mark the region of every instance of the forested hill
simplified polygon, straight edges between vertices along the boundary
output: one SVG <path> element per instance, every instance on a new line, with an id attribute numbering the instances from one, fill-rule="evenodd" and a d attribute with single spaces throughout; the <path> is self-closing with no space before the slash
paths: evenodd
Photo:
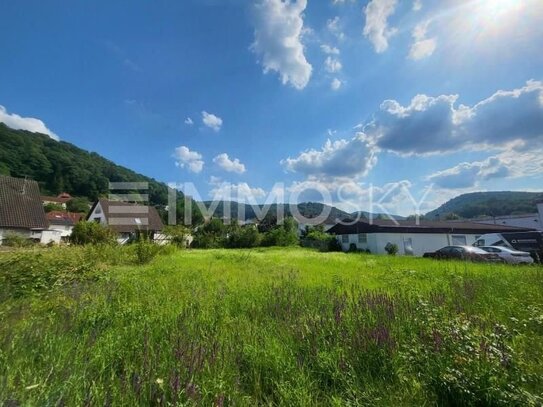
<path id="1" fill-rule="evenodd" d="M 434 219 L 438 216 L 443 219 L 453 214 L 463 218 L 473 218 L 483 216 L 499 216 L 532 213 L 537 212 L 536 202 L 543 199 L 543 192 L 527 192 L 505 191 L 499 191 L 495 192 L 479 192 L 464 194 L 450 200 L 436 209 L 426 214 L 426 219 Z"/>
<path id="2" fill-rule="evenodd" d="M 150 203 L 154 205 L 166 205 L 168 196 L 166 184 L 157 181 L 114 163 L 95 153 L 86 151 L 66 142 L 53 140 L 46 135 L 20 130 L 13 130 L 0 122 L 0 174 L 23 178 L 27 177 L 37 181 L 43 194 L 57 195 L 62 192 L 67 192 L 74 196 L 87 197 L 91 201 L 101 196 L 107 196 L 109 182 L 148 182 L 150 187 L 148 191 Z M 113 191 L 113 193 L 124 193 L 127 191 Z"/>

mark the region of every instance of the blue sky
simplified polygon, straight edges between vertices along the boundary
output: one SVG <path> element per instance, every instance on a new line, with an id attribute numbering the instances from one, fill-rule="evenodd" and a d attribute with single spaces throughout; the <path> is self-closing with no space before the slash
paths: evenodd
<path id="1" fill-rule="evenodd" d="M 371 196 L 392 212 L 406 214 L 415 212 L 406 191 L 418 202 L 431 185 L 419 210 L 426 211 L 460 193 L 477 190 L 541 190 L 543 168 L 543 3 L 538 0 L 403 1 L 399 0 L 301 0 L 288 2 L 279 0 L 209 0 L 112 2 L 100 1 L 19 1 L 2 5 L 3 34 L 0 38 L 0 120 L 12 127 L 40 131 L 98 153 L 118 163 L 165 182 L 193 182 L 204 200 L 225 191 L 225 181 L 239 187 L 240 201 L 249 194 L 262 203 L 278 181 L 287 187 L 287 200 L 301 192 L 297 199 L 318 200 L 324 190 L 343 209 L 368 209 Z"/>

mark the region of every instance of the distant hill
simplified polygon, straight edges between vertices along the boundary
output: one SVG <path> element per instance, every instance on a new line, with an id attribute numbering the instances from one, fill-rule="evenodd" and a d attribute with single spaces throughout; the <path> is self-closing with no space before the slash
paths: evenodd
<path id="1" fill-rule="evenodd" d="M 86 151 L 66 142 L 53 140 L 46 135 L 20 130 L 13 130 L 0 122 L 0 174 L 22 178 L 26 177 L 35 180 L 39 183 L 42 194 L 56 195 L 62 192 L 67 192 L 74 196 L 87 197 L 91 201 L 108 194 L 109 182 L 149 182 L 148 194 L 150 203 L 154 205 L 166 205 L 168 197 L 167 185 L 118 165 L 93 152 Z M 120 194 L 128 191 L 112 191 Z"/>
<path id="2" fill-rule="evenodd" d="M 328 218 L 332 220 L 352 217 L 349 213 L 343 211 L 335 207 L 314 202 L 305 202 L 297 205 L 299 213 L 306 218 L 313 218 L 319 216 L 326 208 L 329 212 Z M 257 218 L 257 212 L 262 209 L 262 204 L 255 208 L 253 205 L 234 202 L 229 202 L 230 206 L 230 218 L 237 218 L 240 208 L 245 215 L 244 220 Z M 269 214 L 276 215 L 278 210 L 282 207 L 283 213 L 286 217 L 292 215 L 291 209 L 288 204 L 272 204 L 269 210 Z M 225 201 L 219 202 L 215 211 L 214 216 L 219 217 L 225 217 L 226 215 Z M 203 203 L 209 208 L 211 204 L 211 201 L 207 201 Z"/>
<path id="3" fill-rule="evenodd" d="M 463 194 L 450 200 L 433 211 L 429 212 L 425 215 L 427 219 L 434 219 L 439 216 L 441 219 L 445 218 L 450 214 L 455 214 L 462 218 L 474 218 L 484 216 L 499 216 L 532 213 L 537 212 L 536 202 L 543 199 L 543 192 L 527 192 L 505 191 L 498 191 L 496 192 L 479 192 Z"/>

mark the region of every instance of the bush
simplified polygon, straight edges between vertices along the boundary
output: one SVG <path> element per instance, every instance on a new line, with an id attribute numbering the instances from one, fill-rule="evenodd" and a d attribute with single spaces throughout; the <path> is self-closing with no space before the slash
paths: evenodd
<path id="1" fill-rule="evenodd" d="M 389 255 L 394 256 L 398 253 L 399 249 L 397 244 L 389 243 L 387 243 L 386 247 L 385 245 L 385 250 Z"/>
<path id="2" fill-rule="evenodd" d="M 167 226 L 164 230 L 164 234 L 169 237 L 170 243 L 178 247 L 183 248 L 187 247 L 189 244 L 189 238 L 191 234 L 190 230 L 183 226 L 180 225 L 176 226 Z"/>
<path id="3" fill-rule="evenodd" d="M 299 244 L 299 240 L 297 230 L 297 225 L 293 218 L 290 217 L 285 219 L 283 225 L 278 225 L 273 228 L 267 232 L 265 234 L 262 241 L 262 246 L 291 246 Z"/>
<path id="4" fill-rule="evenodd" d="M 68 211 L 72 212 L 81 213 L 86 213 L 89 211 L 90 207 L 90 203 L 87 197 L 76 197 L 67 202 L 66 206 Z"/>
<path id="5" fill-rule="evenodd" d="M 160 251 L 160 246 L 153 243 L 149 240 L 144 238 L 140 238 L 135 244 L 136 260 L 138 264 L 146 264 L 150 262 Z"/>
<path id="6" fill-rule="evenodd" d="M 225 243 L 226 247 L 231 248 L 250 248 L 259 246 L 261 242 L 261 236 L 256 227 L 250 226 L 245 227 L 233 227 L 231 231 L 228 234 Z"/>
<path id="7" fill-rule="evenodd" d="M 305 235 L 300 242 L 303 247 L 308 247 L 317 249 L 322 252 L 337 251 L 341 251 L 341 246 L 335 236 L 326 233 L 320 228 L 314 228 L 306 230 Z"/>
<path id="8" fill-rule="evenodd" d="M 95 222 L 86 222 L 78 222 L 74 227 L 70 239 L 71 242 L 78 245 L 93 244 L 114 244 L 116 241 L 116 235 L 114 231 Z"/>
<path id="9" fill-rule="evenodd" d="M 3 237 L 2 244 L 5 246 L 11 247 L 15 247 L 19 248 L 32 246 L 34 243 L 32 240 L 19 234 L 15 233 L 8 233 L 7 235 Z"/>

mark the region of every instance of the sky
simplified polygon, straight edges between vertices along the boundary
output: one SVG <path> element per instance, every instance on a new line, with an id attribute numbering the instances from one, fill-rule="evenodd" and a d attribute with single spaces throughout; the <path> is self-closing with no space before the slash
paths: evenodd
<path id="1" fill-rule="evenodd" d="M 164 182 L 173 183 L 200 199 L 227 198 L 254 203 L 280 199 L 286 202 L 325 201 L 350 212 L 357 210 L 387 211 L 403 215 L 431 210 L 454 196 L 471 191 L 510 190 L 542 191 L 543 167 L 543 1 L 539 0 L 245 0 L 168 0 L 119 2 L 75 0 L 21 1 L 2 4 L 3 33 L 0 39 L 0 121 L 11 127 L 40 132 L 100 154 L 117 163 Z"/>

